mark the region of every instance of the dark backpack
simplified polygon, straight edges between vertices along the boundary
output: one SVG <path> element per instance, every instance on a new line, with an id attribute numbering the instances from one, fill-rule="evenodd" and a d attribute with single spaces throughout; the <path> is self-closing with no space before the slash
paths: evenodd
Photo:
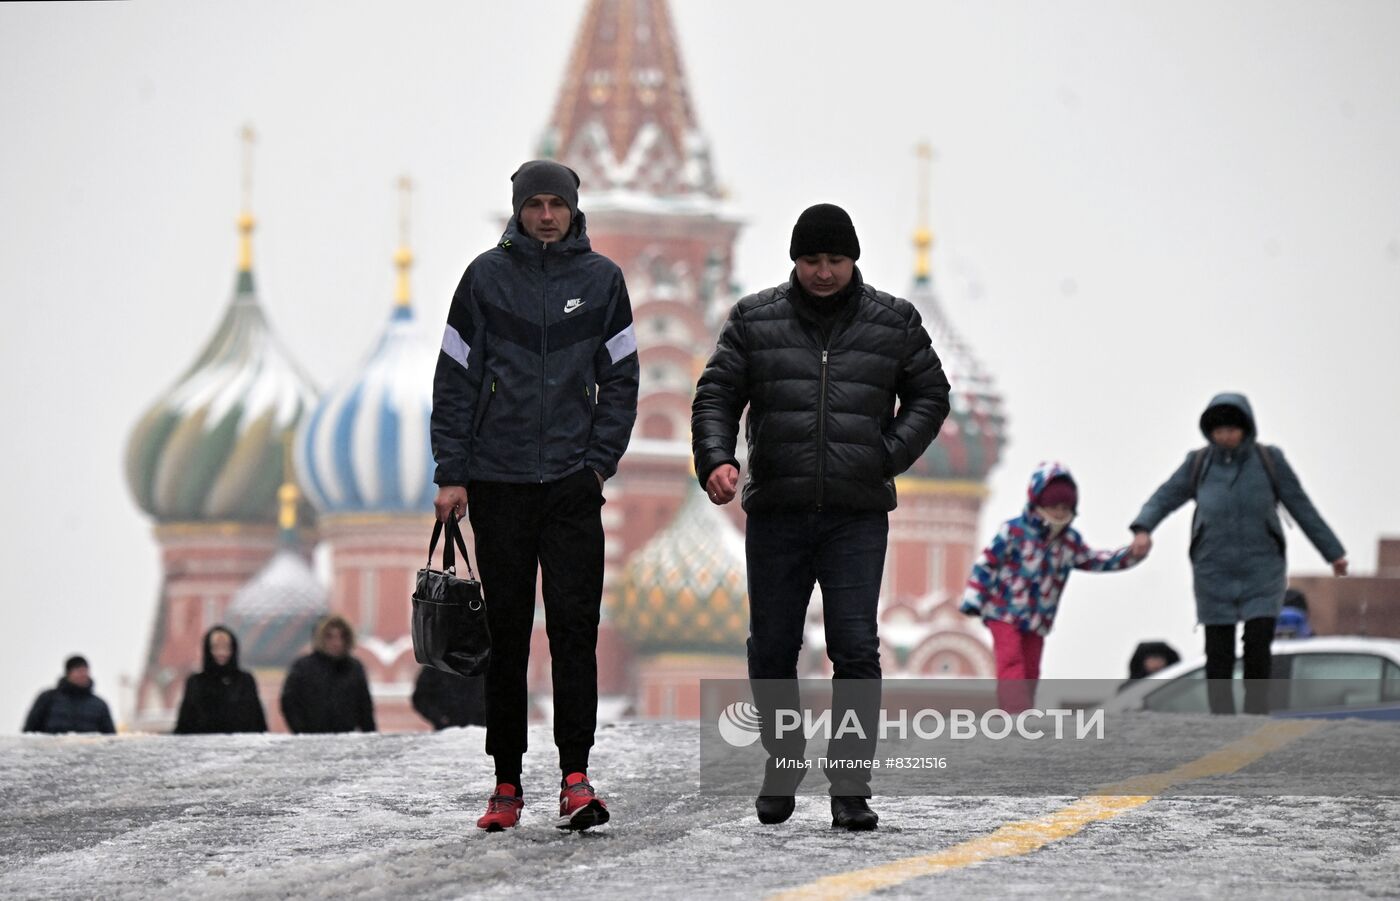
<path id="1" fill-rule="evenodd" d="M 1276 450 L 1271 446 L 1256 442 L 1255 447 L 1271 486 L 1276 506 L 1281 502 L 1277 469 Z M 1207 468 L 1210 447 L 1206 446 L 1193 451 L 1191 457 L 1190 497 L 1194 500 Z M 1291 525 L 1285 512 L 1284 519 Z"/>

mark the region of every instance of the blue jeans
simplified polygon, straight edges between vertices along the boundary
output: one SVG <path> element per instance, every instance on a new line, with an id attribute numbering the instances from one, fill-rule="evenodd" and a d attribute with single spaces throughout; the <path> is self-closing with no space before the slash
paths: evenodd
<path id="1" fill-rule="evenodd" d="M 779 736 L 776 727 L 777 709 L 801 709 L 796 677 L 808 605 L 815 585 L 821 585 L 827 650 L 834 669 L 832 724 L 840 724 L 848 711 L 854 711 L 864 736 L 832 737 L 827 755 L 830 760 L 867 761 L 873 757 L 877 735 L 881 672 L 877 612 L 888 537 L 887 513 L 759 513 L 748 516 L 746 545 L 751 631 L 747 645 L 749 674 L 763 726 L 762 741 L 771 758 L 804 756 L 806 739 L 798 729 Z M 859 766 L 828 770 L 832 794 L 869 796 L 869 767 Z M 791 794 L 800 779 L 766 779 L 763 794 Z"/>

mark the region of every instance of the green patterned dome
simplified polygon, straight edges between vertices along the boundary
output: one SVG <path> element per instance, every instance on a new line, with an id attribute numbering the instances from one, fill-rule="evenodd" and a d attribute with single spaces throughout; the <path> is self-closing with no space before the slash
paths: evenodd
<path id="1" fill-rule="evenodd" d="M 235 293 L 216 333 L 191 367 L 142 417 L 130 436 L 126 460 L 127 481 L 139 506 L 160 523 L 226 521 L 274 524 L 278 516 L 277 494 L 283 471 L 284 443 L 317 398 L 314 387 L 272 332 L 257 297 L 250 267 L 246 263 L 238 275 Z M 243 219 L 245 246 L 252 218 Z M 305 506 L 300 519 L 308 522 L 312 511 Z"/>
<path id="2" fill-rule="evenodd" d="M 908 298 L 919 311 L 951 384 L 950 401 L 951 410 L 937 438 L 903 477 L 983 482 L 999 460 L 1006 441 L 1006 420 L 1001 397 L 992 379 L 966 343 L 954 329 L 930 283 L 921 278 Z"/>
<path id="3" fill-rule="evenodd" d="M 609 600 L 609 614 L 612 622 L 639 654 L 674 652 L 740 653 L 748 636 L 745 553 L 743 537 L 720 509 L 713 505 L 692 479 L 689 493 L 671 525 L 659 533 L 631 558 L 625 571 L 621 591 Z"/>

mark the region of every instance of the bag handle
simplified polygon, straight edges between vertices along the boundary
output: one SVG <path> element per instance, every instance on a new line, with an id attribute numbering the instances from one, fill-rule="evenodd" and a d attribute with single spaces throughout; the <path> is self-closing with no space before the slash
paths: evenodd
<path id="1" fill-rule="evenodd" d="M 447 525 L 448 540 L 444 543 L 443 560 L 443 570 L 455 574 L 454 543 L 460 552 L 470 578 L 476 581 L 455 512 L 449 514 Z M 444 530 L 444 522 L 436 519 L 429 545 L 427 568 L 431 569 L 436 546 Z"/>

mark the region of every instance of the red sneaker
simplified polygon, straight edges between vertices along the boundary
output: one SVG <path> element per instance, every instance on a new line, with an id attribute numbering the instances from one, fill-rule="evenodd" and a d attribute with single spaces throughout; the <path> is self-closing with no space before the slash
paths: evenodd
<path id="1" fill-rule="evenodd" d="M 486 813 L 477 822 L 477 826 L 488 832 L 500 832 L 507 828 L 514 828 L 518 823 L 524 804 L 523 800 L 517 796 L 514 785 L 503 783 L 497 786 L 495 793 L 490 796 Z"/>
<path id="2" fill-rule="evenodd" d="M 555 824 L 558 829 L 582 831 L 608 822 L 610 815 L 604 802 L 598 798 L 584 773 L 578 772 L 566 775 L 565 786 L 560 793 L 560 814 Z"/>

